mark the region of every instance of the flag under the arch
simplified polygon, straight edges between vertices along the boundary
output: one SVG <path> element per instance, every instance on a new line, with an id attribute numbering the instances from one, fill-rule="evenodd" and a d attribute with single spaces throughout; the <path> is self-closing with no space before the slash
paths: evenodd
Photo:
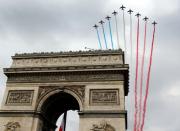
<path id="1" fill-rule="evenodd" d="M 59 131 L 65 131 L 66 123 L 66 118 L 67 112 L 65 112 L 63 118 L 61 122 L 61 124 L 59 128 Z"/>

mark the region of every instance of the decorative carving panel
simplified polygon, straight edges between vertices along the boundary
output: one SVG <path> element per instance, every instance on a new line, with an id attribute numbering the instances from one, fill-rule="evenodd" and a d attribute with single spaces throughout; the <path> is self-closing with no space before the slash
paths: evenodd
<path id="1" fill-rule="evenodd" d="M 67 82 L 72 81 L 97 81 L 104 80 L 102 81 L 111 80 L 123 80 L 123 75 L 119 74 L 81 74 L 77 75 L 73 74 L 75 75 L 69 74 L 70 75 L 61 74 L 57 75 L 59 74 L 51 74 L 47 75 L 30 75 L 16 76 L 12 76 L 8 77 L 8 82 L 55 82 L 59 81 L 57 82 L 69 81 Z"/>
<path id="2" fill-rule="evenodd" d="M 103 121 L 98 124 L 94 124 L 92 125 L 92 129 L 89 130 L 96 131 L 115 131 L 115 129 L 112 125 L 105 121 Z"/>
<path id="3" fill-rule="evenodd" d="M 19 127 L 20 129 L 20 125 L 19 122 L 9 122 L 4 126 L 6 127 L 4 131 L 16 131 Z"/>
<path id="4" fill-rule="evenodd" d="M 76 85 L 78 86 L 65 86 L 66 89 L 71 90 L 79 96 L 80 96 L 81 100 L 84 100 L 85 94 L 85 90 L 84 86 L 80 86 Z"/>
<path id="5" fill-rule="evenodd" d="M 82 56 L 84 57 L 79 56 L 73 57 L 74 56 L 68 57 L 46 58 L 22 59 L 14 59 L 11 67 L 39 67 L 56 66 L 72 66 L 72 64 L 77 66 L 86 65 L 99 65 L 104 64 L 108 65 L 117 64 L 123 64 L 123 62 L 122 55 L 121 55 L 117 54 L 119 55 L 114 55 L 96 56 Z"/>
<path id="6" fill-rule="evenodd" d="M 9 91 L 6 103 L 8 105 L 20 105 L 24 106 L 27 105 L 31 105 L 32 103 L 33 96 L 34 92 L 33 90 L 9 90 Z"/>
<path id="7" fill-rule="evenodd" d="M 115 105 L 119 104 L 119 90 L 117 89 L 91 89 L 90 92 L 90 105 Z"/>
<path id="8" fill-rule="evenodd" d="M 58 89 L 64 90 L 64 89 L 72 91 L 79 96 L 79 98 L 83 101 L 84 101 L 85 91 L 85 89 L 83 85 L 71 85 L 67 86 L 40 86 L 39 89 L 39 96 L 38 94 L 39 98 L 49 92 L 53 90 Z"/>

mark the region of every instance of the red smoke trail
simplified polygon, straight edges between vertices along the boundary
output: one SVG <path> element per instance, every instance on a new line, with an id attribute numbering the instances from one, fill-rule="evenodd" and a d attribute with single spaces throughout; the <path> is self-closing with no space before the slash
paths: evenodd
<path id="1" fill-rule="evenodd" d="M 149 63 L 148 71 L 146 84 L 146 88 L 144 100 L 143 108 L 143 112 L 142 116 L 143 114 L 142 118 L 141 131 L 143 131 L 143 129 L 145 121 L 145 117 L 146 111 L 147 101 L 149 90 L 149 84 L 151 69 L 152 61 L 152 57 L 154 45 L 154 41 L 155 31 L 155 23 L 156 25 L 155 21 L 153 24 L 154 24 L 153 36 L 152 41 L 151 49 Z"/>
<path id="2" fill-rule="evenodd" d="M 143 84 L 144 70 L 144 60 L 145 56 L 146 44 L 146 39 L 147 25 L 147 18 L 145 17 L 144 21 L 145 19 L 145 25 L 144 30 L 145 28 L 144 33 L 144 41 L 143 52 L 141 66 L 141 71 L 140 86 L 140 98 L 139 107 L 139 111 L 138 114 L 139 112 L 138 118 L 139 116 L 137 127 L 138 131 L 140 130 L 141 119 L 142 109 L 142 94 Z"/>
<path id="3" fill-rule="evenodd" d="M 138 61 L 139 53 L 139 16 L 138 16 L 137 31 L 137 39 L 136 54 L 136 65 L 135 80 L 134 94 L 135 96 L 135 105 L 134 120 L 134 131 L 136 131 L 137 123 L 137 115 L 138 111 L 137 98 L 137 89 L 138 75 L 138 63 L 139 59 Z"/>

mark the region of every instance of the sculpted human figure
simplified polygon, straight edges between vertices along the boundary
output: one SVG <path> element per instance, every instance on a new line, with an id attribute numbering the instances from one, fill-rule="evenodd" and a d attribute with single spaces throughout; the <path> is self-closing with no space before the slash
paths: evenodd
<path id="1" fill-rule="evenodd" d="M 16 129 L 20 128 L 20 126 L 19 122 L 8 122 L 5 126 L 5 128 L 6 126 L 5 131 L 19 131 Z"/>
<path id="2" fill-rule="evenodd" d="M 97 124 L 93 124 L 93 128 L 90 130 L 95 131 L 115 131 L 115 128 L 113 127 L 105 121 L 101 122 L 98 126 Z"/>

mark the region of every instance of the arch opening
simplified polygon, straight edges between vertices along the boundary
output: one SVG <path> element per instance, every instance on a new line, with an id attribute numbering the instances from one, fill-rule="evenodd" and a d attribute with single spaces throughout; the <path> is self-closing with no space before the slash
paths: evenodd
<path id="1" fill-rule="evenodd" d="M 46 100 L 43 104 L 41 108 L 42 120 L 42 131 L 55 131 L 56 127 L 57 129 L 56 123 L 59 117 L 65 112 L 69 110 L 78 111 L 80 110 L 80 107 L 78 101 L 71 95 L 67 93 L 63 92 L 60 92 L 52 95 L 48 98 Z"/>

